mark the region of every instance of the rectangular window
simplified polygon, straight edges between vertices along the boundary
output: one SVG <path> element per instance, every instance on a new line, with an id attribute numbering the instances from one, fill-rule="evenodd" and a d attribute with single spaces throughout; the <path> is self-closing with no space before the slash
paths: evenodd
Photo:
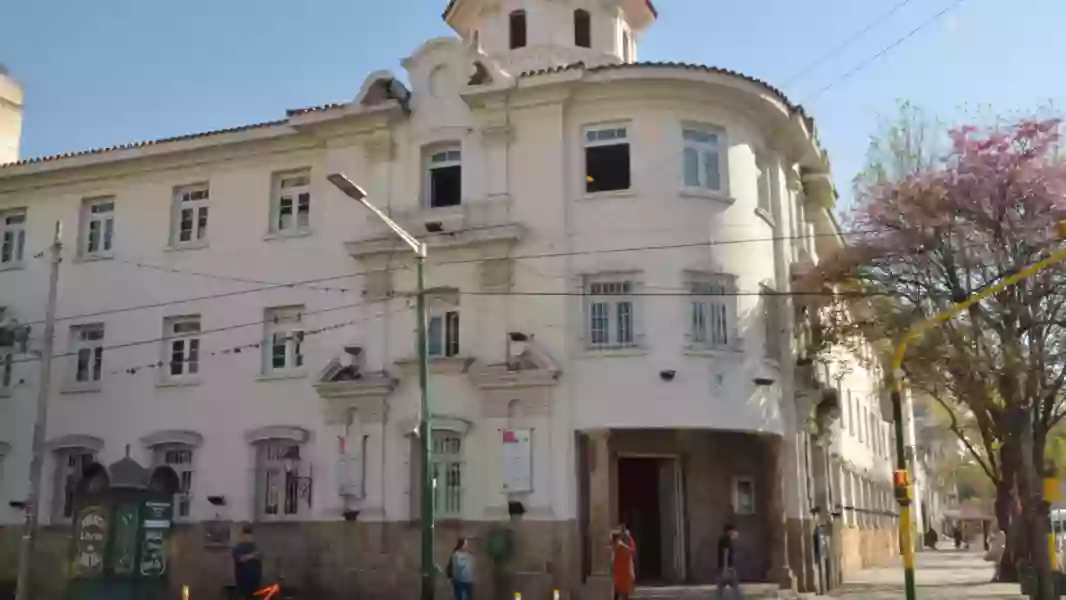
<path id="1" fill-rule="evenodd" d="M 683 171 L 684 187 L 695 188 L 713 191 L 723 191 L 722 184 L 721 145 L 722 134 L 719 130 L 709 129 L 685 128 L 682 132 L 684 146 L 683 153 Z"/>
<path id="2" fill-rule="evenodd" d="M 258 448 L 257 491 L 257 512 L 260 518 L 282 518 L 298 515 L 310 507 L 312 478 L 303 476 L 300 471 L 300 445 L 293 442 L 283 441 L 273 441 L 261 444 Z"/>
<path id="3" fill-rule="evenodd" d="M 432 436 L 432 473 L 434 484 L 434 513 L 443 518 L 458 518 L 462 516 L 463 482 L 463 458 L 462 437 L 457 433 L 445 431 L 433 431 Z"/>
<path id="4" fill-rule="evenodd" d="M 102 376 L 102 362 L 104 339 L 104 324 L 94 324 L 78 325 L 71 327 L 71 353 L 74 357 L 75 365 L 72 379 L 74 384 L 85 384 L 98 383 Z"/>
<path id="5" fill-rule="evenodd" d="M 153 448 L 153 466 L 168 466 L 174 470 L 178 477 L 179 487 L 174 499 L 174 513 L 180 518 L 186 518 L 190 517 L 192 494 L 192 484 L 194 471 L 193 460 L 195 451 L 192 447 L 182 444 L 165 444 Z"/>
<path id="6" fill-rule="evenodd" d="M 175 188 L 174 205 L 175 215 L 172 236 L 172 244 L 177 245 L 201 243 L 207 241 L 210 193 L 207 183 Z"/>
<path id="7" fill-rule="evenodd" d="M 299 171 L 275 174 L 273 178 L 272 204 L 271 209 L 272 214 L 271 231 L 275 233 L 289 233 L 307 231 L 310 227 L 311 192 L 310 187 L 310 171 L 305 169 Z"/>
<path id="8" fill-rule="evenodd" d="M 772 215 L 771 198 L 771 171 L 770 166 L 765 157 L 756 155 L 756 163 L 758 175 L 757 183 L 758 187 L 758 201 L 757 208 L 763 211 L 768 215 Z"/>
<path id="9" fill-rule="evenodd" d="M 454 147 L 433 149 L 426 155 L 426 167 L 425 196 L 428 207 L 433 208 L 455 206 L 461 204 L 462 188 L 462 156 L 459 147 Z"/>
<path id="10" fill-rule="evenodd" d="M 265 315 L 265 363 L 264 374 L 298 370 L 303 367 L 303 355 L 302 351 L 303 333 L 301 322 L 304 306 L 293 306 L 289 307 L 279 307 L 267 309 Z"/>
<path id="11" fill-rule="evenodd" d="M 735 515 L 753 515 L 756 513 L 755 490 L 755 483 L 753 479 L 746 477 L 735 477 L 734 482 L 733 498 Z"/>
<path id="12" fill-rule="evenodd" d="M 635 327 L 636 323 L 634 289 L 634 281 L 626 279 L 608 280 L 588 280 L 585 285 L 588 346 L 594 349 L 628 348 L 636 346 Z"/>
<path id="13" fill-rule="evenodd" d="M 12 351 L 0 351 L 0 392 L 7 392 L 11 390 L 14 384 L 14 356 Z"/>
<path id="14" fill-rule="evenodd" d="M 526 13 L 521 10 L 515 10 L 510 13 L 509 18 L 509 33 L 510 49 L 516 49 L 525 47 L 527 43 L 527 24 Z"/>
<path id="15" fill-rule="evenodd" d="M 25 232 L 26 212 L 24 208 L 0 212 L 0 267 L 20 264 L 23 260 L 25 241 Z"/>
<path id="16" fill-rule="evenodd" d="M 582 9 L 578 9 L 573 12 L 574 30 L 574 42 L 576 46 L 586 48 L 591 48 L 591 24 L 590 15 L 588 11 Z"/>
<path id="17" fill-rule="evenodd" d="M 586 178 L 586 193 L 625 190 L 631 188 L 630 157 L 630 147 L 626 126 L 599 126 L 586 128 L 584 132 L 584 143 Z"/>
<path id="18" fill-rule="evenodd" d="M 68 520 L 73 516 L 74 508 L 74 494 L 76 485 L 85 471 L 95 460 L 95 454 L 87 449 L 71 449 L 55 453 L 56 469 L 56 475 L 54 480 L 52 513 L 54 522 Z"/>
<path id="19" fill-rule="evenodd" d="M 196 376 L 199 372 L 200 344 L 200 317 L 196 315 L 169 317 L 164 320 L 164 360 L 167 365 L 165 373 L 169 379 L 182 379 Z"/>
<path id="20" fill-rule="evenodd" d="M 459 312 L 452 310 L 429 316 L 427 330 L 428 356 L 433 357 L 453 357 L 459 355 L 459 325 L 460 319 Z"/>
<path id="21" fill-rule="evenodd" d="M 855 431 L 854 419 L 856 410 L 853 401 L 851 390 L 850 389 L 846 391 L 846 403 L 845 403 L 847 414 L 847 427 L 848 431 L 853 432 Z"/>
<path id="22" fill-rule="evenodd" d="M 82 255 L 86 257 L 96 257 L 109 255 L 112 249 L 114 234 L 114 223 L 115 203 L 112 197 L 85 200 L 83 206 L 81 240 L 82 238 Z"/>
<path id="23" fill-rule="evenodd" d="M 690 303 L 690 327 L 689 331 L 690 341 L 693 345 L 714 348 L 724 348 L 734 343 L 735 324 L 735 278 L 729 275 L 709 274 L 700 274 L 692 277 L 689 283 Z"/>
<path id="24" fill-rule="evenodd" d="M 774 360 L 781 360 L 781 335 L 779 299 L 775 290 L 764 287 L 761 292 L 763 308 L 764 341 L 765 357 Z"/>

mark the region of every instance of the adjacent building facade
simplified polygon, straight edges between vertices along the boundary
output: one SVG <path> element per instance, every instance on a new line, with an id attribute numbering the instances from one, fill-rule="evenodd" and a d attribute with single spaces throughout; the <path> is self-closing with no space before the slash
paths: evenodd
<path id="1" fill-rule="evenodd" d="M 12 567 L 22 513 L 7 501 L 25 499 L 48 266 L 46 249 L 61 222 L 63 247 L 42 517 L 50 532 L 41 543 L 41 587 L 55 593 L 69 519 L 73 482 L 86 465 L 131 456 L 143 464 L 170 465 L 181 478 L 171 580 L 209 591 L 229 581 L 228 523 L 256 522 L 267 570 L 327 598 L 359 593 L 404 597 L 418 588 L 418 387 L 413 257 L 382 223 L 325 181 L 339 171 L 365 188 L 371 201 L 428 244 L 430 390 L 437 553 L 442 565 L 457 536 L 473 536 L 476 550 L 501 526 L 514 532 L 510 585 L 536 599 L 556 588 L 588 598 L 608 585 L 606 543 L 615 524 L 626 522 L 639 542 L 639 577 L 651 583 L 696 584 L 714 581 L 715 541 L 727 522 L 740 528 L 745 581 L 817 587 L 811 527 L 829 511 L 855 531 L 885 529 L 890 518 L 887 427 L 875 407 L 876 372 L 836 365 L 821 373 L 803 361 L 791 285 L 796 270 L 840 242 L 828 165 L 809 118 L 773 86 L 732 71 L 699 65 L 636 62 L 636 40 L 657 16 L 650 1 L 454 0 L 443 15 L 459 37 L 429 40 L 403 61 L 410 90 L 388 71 L 371 73 L 351 102 L 294 110 L 275 122 L 0 165 L 0 301 L 8 328 L 29 333 L 0 348 L 1 568 Z M 831 404 L 843 412 L 831 442 L 819 442 L 810 428 Z M 18 115 L 19 87 L 6 77 L 0 86 L 0 116 Z M 4 124 L 0 148 L 17 148 L 18 125 Z M 840 548 L 876 545 L 844 532 Z"/>

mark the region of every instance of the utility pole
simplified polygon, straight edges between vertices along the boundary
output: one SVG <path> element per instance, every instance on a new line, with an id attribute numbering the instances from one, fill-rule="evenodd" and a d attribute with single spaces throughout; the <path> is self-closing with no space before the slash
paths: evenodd
<path id="1" fill-rule="evenodd" d="M 383 212 L 367 200 L 367 193 L 342 173 L 327 174 L 327 180 L 347 196 L 359 202 L 394 232 L 415 253 L 417 284 L 417 335 L 420 391 L 420 405 L 418 431 L 421 461 L 420 484 L 421 491 L 420 512 L 421 534 L 421 600 L 433 600 L 435 595 L 435 580 L 437 568 L 434 559 L 434 485 L 431 458 L 431 414 L 429 409 L 427 315 L 424 270 L 427 248 L 426 244 L 408 232 Z"/>
<path id="2" fill-rule="evenodd" d="M 32 442 L 32 457 L 30 465 L 30 487 L 26 502 L 23 534 L 21 538 L 15 600 L 29 600 L 31 569 L 38 525 L 38 517 L 44 456 L 44 447 L 51 379 L 51 367 L 54 343 L 58 281 L 62 247 L 62 224 L 56 221 L 53 240 L 49 250 L 50 275 L 46 308 L 36 410 Z"/>

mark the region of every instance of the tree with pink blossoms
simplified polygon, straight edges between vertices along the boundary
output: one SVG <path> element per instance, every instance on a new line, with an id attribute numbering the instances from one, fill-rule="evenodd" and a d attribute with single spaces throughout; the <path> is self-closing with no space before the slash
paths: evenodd
<path id="1" fill-rule="evenodd" d="M 992 127 L 964 126 L 949 130 L 944 149 L 929 153 L 929 130 L 915 131 L 914 110 L 904 106 L 904 118 L 871 146 L 888 152 L 871 152 L 869 168 L 855 183 L 855 207 L 848 220 L 847 246 L 834 255 L 826 257 L 800 281 L 809 290 L 833 291 L 825 311 L 823 339 L 838 343 L 861 339 L 875 342 L 886 358 L 907 327 L 943 311 L 1063 247 L 1059 224 L 1066 222 L 1066 164 L 1059 158 L 1060 124 L 1057 119 L 1027 119 Z M 905 386 L 914 393 L 935 399 L 948 412 L 953 429 L 997 488 L 996 517 L 1011 540 L 998 576 L 1009 580 L 1015 560 L 1035 568 L 1043 588 L 1050 577 L 1041 478 L 1050 431 L 1066 417 L 1066 265 L 1058 265 L 981 302 L 912 343 L 904 361 Z M 960 427 L 963 420 L 977 427 Z"/>

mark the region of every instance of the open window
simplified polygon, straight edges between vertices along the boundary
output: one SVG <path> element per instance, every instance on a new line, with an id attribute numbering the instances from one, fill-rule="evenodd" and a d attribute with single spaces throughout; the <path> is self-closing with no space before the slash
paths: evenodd
<path id="1" fill-rule="evenodd" d="M 453 291 L 432 294 L 428 299 L 429 303 L 427 325 L 427 352 L 430 358 L 441 358 L 458 356 L 460 352 L 460 325 L 459 294 Z"/>
<path id="2" fill-rule="evenodd" d="M 527 44 L 527 19 L 525 11 L 519 10 L 515 10 L 510 13 L 509 18 L 509 27 L 510 49 L 524 48 Z"/>
<path id="3" fill-rule="evenodd" d="M 462 190 L 462 158 L 461 151 L 458 145 L 431 148 L 426 154 L 425 189 L 424 193 L 427 207 L 432 208 L 455 206 L 461 204 Z"/>
<path id="4" fill-rule="evenodd" d="M 574 30 L 574 42 L 577 47 L 591 48 L 591 22 L 589 12 L 582 9 L 578 9 L 573 12 Z"/>
<path id="5" fill-rule="evenodd" d="M 584 141 L 585 151 L 586 183 L 586 193 L 625 190 L 629 189 L 631 185 L 630 160 L 630 145 L 628 139 L 627 127 L 623 125 L 602 125 L 586 128 Z"/>

